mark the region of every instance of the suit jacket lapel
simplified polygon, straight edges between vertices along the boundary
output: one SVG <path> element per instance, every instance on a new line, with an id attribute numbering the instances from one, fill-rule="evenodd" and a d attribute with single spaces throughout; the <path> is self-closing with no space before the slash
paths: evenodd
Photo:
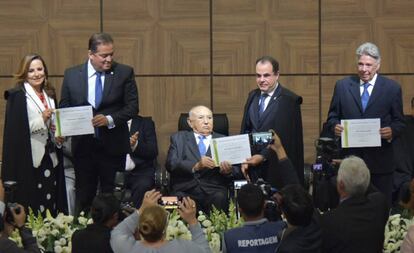
<path id="1" fill-rule="evenodd" d="M 197 143 L 195 138 L 194 133 L 193 131 L 187 131 L 187 136 L 186 134 L 187 142 L 191 145 L 188 145 L 190 152 L 199 160 L 201 159 L 200 152 L 199 152 Z"/>
<path id="2" fill-rule="evenodd" d="M 353 78 L 351 84 L 350 82 L 349 90 L 353 97 L 361 112 L 363 112 L 362 107 L 360 91 L 359 77 L 358 79 L 357 77 L 355 81 Z"/>
<path id="3" fill-rule="evenodd" d="M 282 88 L 280 84 L 279 82 L 279 84 L 269 101 L 268 105 L 265 110 L 261 116 L 261 119 L 263 119 L 259 122 L 263 123 L 267 117 L 270 112 L 274 113 L 277 111 L 278 103 L 278 99 L 280 96 L 282 92 Z"/>
<path id="4" fill-rule="evenodd" d="M 258 128 L 259 118 L 258 112 L 259 110 L 259 104 L 258 106 L 260 95 L 260 90 L 258 89 L 254 92 L 250 99 L 250 104 L 248 113 L 250 118 L 250 122 L 251 122 L 253 126 L 252 125 L 251 129 L 256 129 Z"/>
<path id="5" fill-rule="evenodd" d="M 372 91 L 365 111 L 367 111 L 369 108 L 378 98 L 382 96 L 382 94 L 384 91 L 383 87 L 384 83 L 382 78 L 379 74 L 377 77 L 377 79 Z"/>
<path id="6" fill-rule="evenodd" d="M 114 74 L 113 70 L 112 70 L 105 72 L 105 78 L 103 94 L 102 98 L 102 102 L 104 102 L 106 97 L 110 94 L 110 90 L 111 90 L 114 78 Z"/>

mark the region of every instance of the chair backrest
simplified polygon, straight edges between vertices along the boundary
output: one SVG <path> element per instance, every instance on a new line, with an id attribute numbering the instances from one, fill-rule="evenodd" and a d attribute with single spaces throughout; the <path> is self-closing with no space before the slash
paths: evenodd
<path id="1" fill-rule="evenodd" d="M 229 125 L 228 121 L 227 114 L 223 113 L 214 113 L 213 116 L 213 120 L 214 122 L 213 127 L 213 131 L 224 135 L 227 136 L 229 135 Z M 178 131 L 185 130 L 192 131 L 191 127 L 187 124 L 188 113 L 181 113 L 179 118 L 178 125 Z"/>

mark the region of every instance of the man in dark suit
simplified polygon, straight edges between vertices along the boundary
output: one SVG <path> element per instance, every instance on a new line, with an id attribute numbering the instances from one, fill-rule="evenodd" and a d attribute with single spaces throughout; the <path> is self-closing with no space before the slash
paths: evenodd
<path id="1" fill-rule="evenodd" d="M 154 188 L 155 163 L 158 153 L 157 141 L 154 123 L 150 117 L 144 117 L 136 115 L 128 122 L 130 125 L 130 136 L 131 152 L 127 154 L 126 163 L 126 173 L 125 178 L 126 188 L 130 190 L 132 195 L 130 200 L 136 208 L 140 208 L 145 192 L 146 192 Z"/>
<path id="2" fill-rule="evenodd" d="M 166 169 L 170 172 L 171 186 L 174 195 L 183 196 L 188 196 L 195 200 L 198 207 L 205 212 L 209 212 L 212 205 L 221 210 L 227 210 L 228 205 L 227 192 L 227 187 L 234 173 L 232 165 L 227 162 L 223 162 L 217 168 L 214 161 L 211 157 L 210 145 L 212 138 L 222 137 L 224 136 L 213 132 L 213 116 L 211 110 L 204 106 L 196 106 L 191 109 L 189 113 L 188 123 L 193 131 L 180 131 L 171 136 L 171 142 L 168 153 L 166 164 Z"/>
<path id="3" fill-rule="evenodd" d="M 340 137 L 344 127 L 339 123 L 343 119 L 360 119 L 379 118 L 381 126 L 379 131 L 382 139 L 380 147 L 345 148 L 341 150 L 344 157 L 350 155 L 355 155 L 362 158 L 366 163 L 371 173 L 371 180 L 374 186 L 386 195 L 390 203 L 393 183 L 394 160 L 392 143 L 400 134 L 404 127 L 404 120 L 403 115 L 401 89 L 400 85 L 396 82 L 376 73 L 380 67 L 380 55 L 378 47 L 371 43 L 364 43 L 358 48 L 356 52 L 358 59 L 358 76 L 353 76 L 337 81 L 334 91 L 328 114 L 327 125 L 335 135 Z"/>
<path id="4" fill-rule="evenodd" d="M 337 184 L 337 188 L 340 198 L 340 203 L 338 207 L 326 213 L 322 216 L 321 223 L 323 234 L 323 252 L 333 252 L 337 253 L 344 252 L 350 252 L 354 253 L 363 252 L 382 252 L 384 239 L 385 225 L 388 219 L 388 206 L 386 198 L 382 193 L 378 192 L 366 193 L 370 182 L 370 173 L 364 161 L 360 157 L 352 156 L 343 160 L 338 171 Z"/>
<path id="5" fill-rule="evenodd" d="M 269 56 L 260 57 L 256 62 L 256 80 L 258 88 L 250 92 L 245 106 L 241 130 L 241 134 L 260 132 L 266 132 L 271 128 L 278 134 L 295 169 L 298 175 L 299 182 L 303 183 L 303 168 L 304 164 L 302 123 L 300 106 L 302 102 L 302 98 L 284 87 L 278 82 L 279 76 L 279 63 L 273 58 Z M 242 166 L 245 175 L 249 166 L 257 166 L 249 170 L 250 179 L 255 180 L 260 177 L 263 178 L 274 186 L 282 189 L 284 180 L 278 172 L 278 158 L 271 152 L 267 149 L 264 149 L 248 159 Z"/>
<path id="6" fill-rule="evenodd" d="M 65 72 L 62 88 L 60 107 L 67 107 L 93 105 L 93 116 L 92 123 L 95 128 L 95 135 L 74 136 L 72 142 L 76 183 L 76 207 L 77 213 L 83 210 L 87 211 L 97 191 L 98 181 L 100 185 L 100 192 L 106 193 L 113 192 L 115 172 L 125 167 L 125 155 L 130 151 L 129 134 L 127 121 L 138 113 L 138 98 L 137 89 L 134 77 L 134 72 L 131 67 L 117 63 L 113 61 L 113 40 L 109 34 L 97 33 L 91 36 L 89 43 L 88 62 L 68 69 Z"/>

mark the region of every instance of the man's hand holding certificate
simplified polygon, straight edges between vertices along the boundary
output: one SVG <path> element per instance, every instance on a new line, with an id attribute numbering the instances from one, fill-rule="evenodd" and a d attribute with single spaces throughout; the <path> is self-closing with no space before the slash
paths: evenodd
<path id="1" fill-rule="evenodd" d="M 365 147 L 376 147 L 381 146 L 380 120 L 378 117 L 374 119 L 359 119 L 345 120 L 341 120 L 341 125 L 343 128 L 341 135 L 342 148 Z"/>
<path id="2" fill-rule="evenodd" d="M 55 120 L 56 129 L 55 134 L 56 137 L 61 136 L 70 136 L 79 135 L 94 134 L 94 129 L 92 123 L 93 114 L 92 110 L 92 106 L 80 106 L 78 107 L 73 107 L 58 109 L 56 109 L 55 114 L 56 115 Z"/>
<path id="3" fill-rule="evenodd" d="M 216 166 L 219 166 L 222 161 L 226 161 L 232 164 L 239 164 L 245 161 L 247 157 L 251 157 L 250 143 L 248 134 L 244 134 L 242 135 L 238 135 L 226 137 L 217 138 L 213 139 L 210 146 L 211 148 L 212 158 L 214 161 Z"/>

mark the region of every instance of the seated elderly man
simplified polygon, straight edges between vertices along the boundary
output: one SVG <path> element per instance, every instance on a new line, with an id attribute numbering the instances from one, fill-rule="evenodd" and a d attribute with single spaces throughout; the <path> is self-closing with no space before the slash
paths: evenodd
<path id="1" fill-rule="evenodd" d="M 337 253 L 344 252 L 350 252 L 354 253 L 361 252 L 382 252 L 385 226 L 388 218 L 388 205 L 385 196 L 379 192 L 374 192 L 368 193 L 367 190 L 370 183 L 370 173 L 365 163 L 361 158 L 355 156 L 351 156 L 343 160 L 338 171 L 337 182 L 337 188 L 340 198 L 340 203 L 338 207 L 322 216 L 323 244 L 323 252 L 333 252 Z"/>
<path id="2" fill-rule="evenodd" d="M 193 131 L 179 131 L 171 136 L 169 149 L 166 163 L 166 167 L 170 174 L 171 184 L 173 195 L 182 196 L 188 196 L 195 200 L 199 208 L 208 213 L 213 205 L 217 208 L 223 210 L 227 210 L 228 204 L 227 191 L 227 187 L 234 174 L 234 168 L 227 162 L 222 162 L 218 168 L 211 157 L 210 144 L 212 138 L 222 137 L 222 135 L 213 132 L 213 116 L 211 110 L 204 106 L 195 106 L 190 110 L 187 122 Z"/>

